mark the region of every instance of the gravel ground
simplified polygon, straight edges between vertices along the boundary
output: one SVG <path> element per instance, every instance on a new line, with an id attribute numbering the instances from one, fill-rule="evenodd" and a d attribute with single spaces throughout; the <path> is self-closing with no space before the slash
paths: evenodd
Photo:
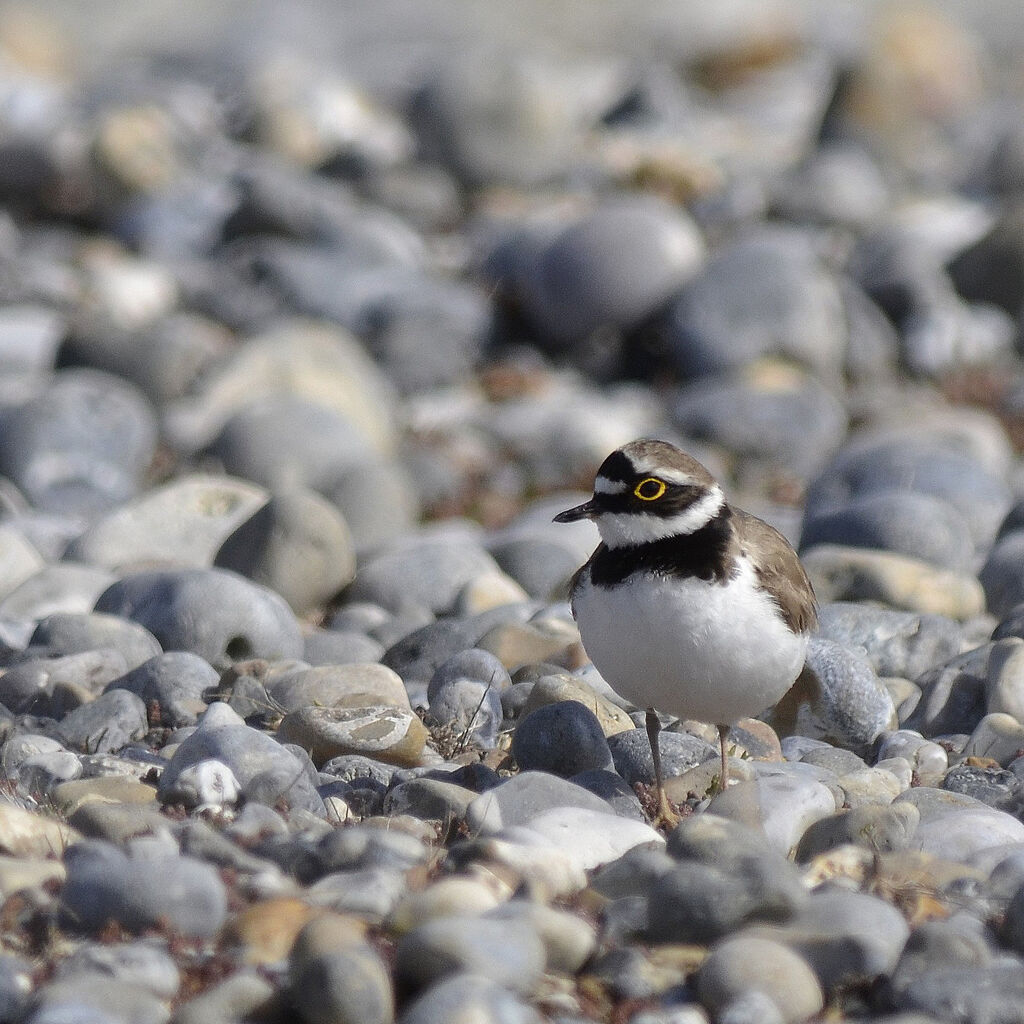
<path id="1" fill-rule="evenodd" d="M 1024 1022 L 1024 169 L 1019 56 L 1024 30 L 1015 4 L 681 3 L 125 3 L 100 1 L 0 9 L 0 1021 L 16 1024 L 603 1022 L 619 1024 L 769 1024 L 820 1020 Z M 642 719 L 590 666 L 565 599 L 567 582 L 597 540 L 591 525 L 555 526 L 552 514 L 583 499 L 604 456 L 639 435 L 671 439 L 708 465 L 734 501 L 772 522 L 798 546 L 822 607 L 806 663 L 821 685 L 731 729 L 731 788 L 713 796 L 718 730 L 701 722 L 664 720 L 660 746 L 680 826 L 653 828 L 653 767 Z"/>

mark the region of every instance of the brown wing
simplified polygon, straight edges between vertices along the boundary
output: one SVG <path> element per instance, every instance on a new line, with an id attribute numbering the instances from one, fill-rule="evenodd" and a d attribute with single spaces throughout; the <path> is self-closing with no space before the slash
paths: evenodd
<path id="1" fill-rule="evenodd" d="M 787 624 L 795 631 L 804 632 L 814 629 L 817 619 L 817 608 L 812 586 L 794 550 L 780 533 L 768 524 L 754 516 L 739 509 L 734 509 L 736 536 L 740 549 L 754 558 L 758 567 L 755 571 L 760 582 L 774 594 Z"/>

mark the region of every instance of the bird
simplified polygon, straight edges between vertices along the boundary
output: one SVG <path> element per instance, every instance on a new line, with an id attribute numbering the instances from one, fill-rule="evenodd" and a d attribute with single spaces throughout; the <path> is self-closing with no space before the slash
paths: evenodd
<path id="1" fill-rule="evenodd" d="M 793 686 L 804 666 L 809 635 L 816 623 L 817 607 L 813 588 L 795 551 L 783 535 L 762 520 L 728 502 L 719 483 L 701 463 L 668 441 L 641 437 L 611 452 L 596 472 L 592 498 L 553 517 L 557 523 L 593 520 L 601 537 L 599 545 L 570 581 L 570 602 L 585 651 L 598 672 L 619 696 L 646 710 L 646 730 L 652 753 L 660 819 L 668 823 L 679 820 L 665 793 L 658 739 L 661 727 L 658 713 L 708 722 L 718 727 L 721 761 L 718 792 L 728 785 L 726 738 L 731 724 L 769 709 Z"/>

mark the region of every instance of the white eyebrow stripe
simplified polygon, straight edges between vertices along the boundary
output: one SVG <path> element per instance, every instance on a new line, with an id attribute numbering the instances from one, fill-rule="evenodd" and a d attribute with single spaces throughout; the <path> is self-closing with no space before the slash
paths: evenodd
<path id="1" fill-rule="evenodd" d="M 615 494 L 624 493 L 627 489 L 627 483 L 620 481 L 614 481 L 602 476 L 596 476 L 594 486 L 594 492 L 604 494 Z"/>
<path id="2" fill-rule="evenodd" d="M 637 474 L 655 476 L 669 484 L 684 486 L 693 484 L 697 482 L 692 475 L 684 471 L 667 469 L 652 461 L 643 460 L 638 464 L 634 464 Z"/>

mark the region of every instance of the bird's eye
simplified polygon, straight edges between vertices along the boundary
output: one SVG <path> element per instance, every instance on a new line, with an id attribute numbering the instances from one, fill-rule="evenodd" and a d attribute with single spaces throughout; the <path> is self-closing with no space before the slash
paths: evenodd
<path id="1" fill-rule="evenodd" d="M 648 477 L 638 483 L 634 489 L 634 495 L 638 498 L 644 501 L 653 501 L 662 497 L 666 490 L 666 485 L 662 480 L 652 477 Z"/>

